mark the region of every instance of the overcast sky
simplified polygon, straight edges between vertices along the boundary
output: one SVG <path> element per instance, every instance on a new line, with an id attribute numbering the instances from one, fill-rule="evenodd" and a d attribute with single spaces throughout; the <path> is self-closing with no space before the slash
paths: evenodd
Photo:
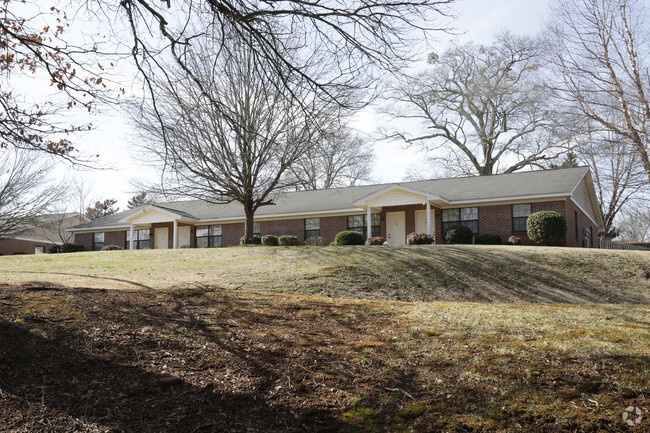
<path id="1" fill-rule="evenodd" d="M 106 112 L 92 120 L 96 129 L 85 137 L 79 145 L 89 152 L 99 154 L 99 164 L 110 168 L 100 171 L 89 171 L 74 174 L 87 185 L 92 185 L 92 197 L 96 199 L 117 198 L 120 209 L 125 209 L 128 199 L 134 195 L 130 180 L 135 177 L 154 176 L 154 172 L 141 165 L 136 159 L 129 145 L 129 129 L 119 112 Z M 435 46 L 435 51 L 442 52 L 452 39 L 461 42 L 473 41 L 477 43 L 489 43 L 494 35 L 504 30 L 523 35 L 533 35 L 539 32 L 549 5 L 549 0 L 456 0 L 455 7 L 458 17 L 452 24 L 456 29 L 457 36 L 439 34 Z M 376 158 L 373 177 L 377 182 L 393 182 L 403 180 L 407 173 L 407 169 L 422 160 L 421 153 L 414 149 L 403 150 L 399 144 L 378 142 L 375 146 Z M 374 109 L 370 108 L 361 113 L 354 125 L 365 133 L 372 134 L 380 121 Z"/>

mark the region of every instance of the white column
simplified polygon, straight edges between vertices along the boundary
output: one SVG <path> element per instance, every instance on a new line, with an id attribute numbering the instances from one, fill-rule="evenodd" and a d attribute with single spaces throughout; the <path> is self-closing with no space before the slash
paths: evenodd
<path id="1" fill-rule="evenodd" d="M 129 249 L 132 250 L 134 249 L 134 226 L 132 223 L 130 226 L 130 232 L 129 245 Z"/>
<path id="2" fill-rule="evenodd" d="M 430 203 L 428 200 L 426 203 L 426 219 L 427 231 L 427 235 L 431 235 L 431 216 L 430 218 L 431 208 Z"/>
<path id="3" fill-rule="evenodd" d="M 371 208 L 369 205 L 367 208 L 367 217 L 366 221 L 367 229 L 367 238 L 371 237 L 372 232 L 371 231 L 371 227 L 372 223 L 371 218 Z"/>
<path id="4" fill-rule="evenodd" d="M 173 249 L 177 249 L 178 247 L 178 222 L 179 221 L 175 220 L 173 222 Z"/>

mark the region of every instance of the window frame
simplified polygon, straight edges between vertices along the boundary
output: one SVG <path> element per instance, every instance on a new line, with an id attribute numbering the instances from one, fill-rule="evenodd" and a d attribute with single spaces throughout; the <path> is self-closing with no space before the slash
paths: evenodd
<path id="1" fill-rule="evenodd" d="M 317 238 L 320 237 L 320 217 L 315 217 L 311 218 L 304 218 L 304 238 L 305 240 L 313 238 Z M 316 226 L 309 226 L 309 222 L 313 223 L 317 221 L 318 225 L 318 228 L 313 228 Z"/>
<path id="2" fill-rule="evenodd" d="M 195 228 L 195 248 L 217 248 L 223 246 L 223 228 L 222 224 L 210 224 L 208 225 L 197 225 Z M 207 239 L 207 245 L 201 245 L 200 239 Z M 207 235 L 199 235 L 200 230 L 207 230 Z"/>
<path id="3" fill-rule="evenodd" d="M 92 243 L 93 251 L 100 251 L 105 245 L 105 232 L 93 232 L 93 241 Z M 97 235 L 101 235 L 101 242 L 97 242 Z"/>
<path id="4" fill-rule="evenodd" d="M 532 203 L 519 203 L 517 204 L 512 204 L 511 207 L 512 229 L 513 233 L 524 233 L 527 231 L 526 227 L 527 219 L 532 213 Z M 515 206 L 529 206 L 528 215 L 524 216 L 515 216 Z M 517 223 L 521 224 L 520 222 L 523 218 L 523 230 L 518 230 Z"/>
<path id="5" fill-rule="evenodd" d="M 352 231 L 356 231 L 360 233 L 365 237 L 367 236 L 367 214 L 359 214 L 355 215 L 347 215 L 347 230 Z M 381 235 L 381 213 L 371 213 L 371 237 L 376 237 Z M 359 218 L 362 220 L 362 226 L 355 225 L 351 225 L 351 219 L 356 219 Z"/>
<path id="6" fill-rule="evenodd" d="M 442 223 L 441 227 L 443 235 L 445 231 L 452 227 L 459 226 L 466 226 L 473 230 L 472 231 L 474 235 L 478 235 L 480 233 L 479 228 L 479 206 L 471 206 L 473 207 L 452 208 L 446 209 L 442 209 L 441 215 Z M 476 219 L 463 219 L 463 210 L 467 210 L 472 208 L 471 214 L 475 214 L 474 213 L 473 209 L 475 209 Z M 457 215 L 457 219 L 451 219 L 445 220 L 446 216 L 453 211 Z M 475 223 L 476 230 L 475 232 L 473 227 Z"/>
<path id="7" fill-rule="evenodd" d="M 151 230 L 147 228 L 143 229 L 134 229 L 134 250 L 149 249 L 151 233 Z M 130 250 L 130 230 L 127 230 L 125 238 L 126 242 L 125 249 Z M 147 232 L 147 237 L 142 236 L 143 232 Z M 146 244 L 146 247 L 143 246 Z"/>

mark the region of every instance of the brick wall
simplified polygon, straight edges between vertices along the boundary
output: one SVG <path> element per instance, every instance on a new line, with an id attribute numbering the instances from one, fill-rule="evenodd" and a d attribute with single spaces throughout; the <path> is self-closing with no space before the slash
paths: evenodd
<path id="1" fill-rule="evenodd" d="M 53 243 L 33 241 L 14 239 L 0 239 L 0 253 L 3 255 L 10 255 L 15 253 L 34 254 L 36 247 L 43 247 L 45 253 L 47 250 Z"/>
<path id="2" fill-rule="evenodd" d="M 83 245 L 86 251 L 92 251 L 93 247 L 93 234 L 91 233 L 76 233 L 75 236 L 74 242 Z"/>
<path id="3" fill-rule="evenodd" d="M 104 246 L 111 245 L 116 245 L 125 248 L 126 246 L 126 231 L 113 231 L 109 232 L 105 232 L 104 237 Z"/>
<path id="4" fill-rule="evenodd" d="M 584 245 L 585 236 L 584 229 L 587 228 L 592 232 L 588 243 L 592 246 L 598 246 L 598 230 L 594 223 L 570 200 L 567 200 L 565 217 L 567 221 L 567 228 L 566 245 L 574 247 L 583 247 Z"/>

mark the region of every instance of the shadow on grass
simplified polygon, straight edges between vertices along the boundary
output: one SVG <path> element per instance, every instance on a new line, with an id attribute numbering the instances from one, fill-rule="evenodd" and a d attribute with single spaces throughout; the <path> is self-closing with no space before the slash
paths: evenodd
<path id="1" fill-rule="evenodd" d="M 76 277 L 103 280 L 108 282 L 113 281 L 119 282 L 126 283 L 135 287 L 148 290 L 153 290 L 155 289 L 144 284 L 124 279 L 117 278 L 113 277 L 104 277 L 96 276 L 85 274 L 79 274 L 56 272 L 25 271 L 12 271 L 12 273 L 21 274 L 28 274 L 51 275 L 58 275 Z M 38 284 L 47 285 L 55 287 L 61 286 L 56 284 L 45 281 L 34 281 L 26 283 L 35 285 Z"/>

